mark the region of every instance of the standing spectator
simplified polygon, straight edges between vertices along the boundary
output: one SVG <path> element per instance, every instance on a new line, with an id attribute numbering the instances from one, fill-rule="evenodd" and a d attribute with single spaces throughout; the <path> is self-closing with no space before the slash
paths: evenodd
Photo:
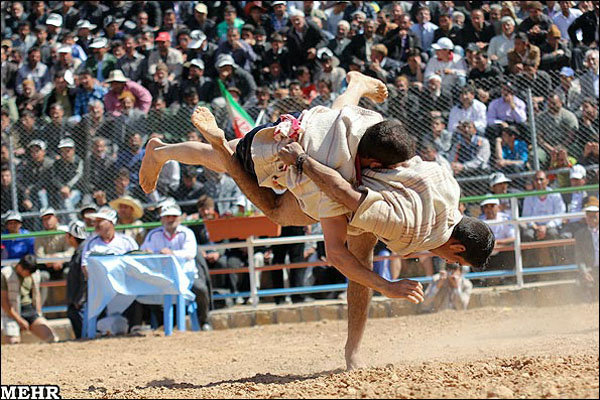
<path id="1" fill-rule="evenodd" d="M 489 167 L 489 161 L 491 153 L 489 141 L 485 138 L 478 135 L 474 122 L 468 121 L 461 121 L 458 126 L 459 135 L 449 154 L 449 160 L 455 175 L 473 174 L 475 172 L 481 172 Z"/>
<path id="2" fill-rule="evenodd" d="M 493 25 L 486 21 L 485 20 L 483 11 L 480 9 L 472 9 L 470 15 L 470 23 L 467 22 L 462 30 L 460 35 L 461 41 L 461 45 L 464 49 L 471 43 L 475 43 L 480 50 L 483 50 L 490 42 L 495 35 L 495 31 Z"/>
<path id="3" fill-rule="evenodd" d="M 1 271 L 2 321 L 2 343 L 15 344 L 20 342 L 20 330 L 29 331 L 42 340 L 50 343 L 58 341 L 58 337 L 49 325 L 47 320 L 42 316 L 40 294 L 39 290 L 40 278 L 36 264 L 36 258 L 30 254 L 21 258 L 15 267 L 4 267 Z"/>
<path id="4" fill-rule="evenodd" d="M 8 211 L 12 208 L 13 198 L 12 188 L 13 182 L 13 178 L 11 170 L 8 164 L 3 163 L 1 167 L 1 177 L 0 181 L 1 183 L 1 208 L 0 213 L 4 215 Z M 26 203 L 23 188 L 21 184 L 17 183 L 17 197 L 19 201 L 19 210 L 24 211 L 30 211 L 27 207 L 31 202 Z"/>
<path id="5" fill-rule="evenodd" d="M 456 130 L 460 121 L 469 120 L 473 122 L 479 134 L 483 134 L 487 125 L 486 118 L 486 106 L 475 98 L 475 88 L 469 85 L 462 88 L 461 91 L 459 104 L 453 107 L 450 112 L 448 122 L 448 130 L 453 134 Z"/>
<path id="6" fill-rule="evenodd" d="M 373 47 L 379 43 L 381 39 L 375 34 L 376 28 L 376 22 L 373 20 L 366 20 L 364 26 L 364 33 L 354 36 L 348 46 L 346 46 L 342 55 L 344 65 L 348 64 L 350 59 L 354 57 L 366 62 L 371 60 L 372 51 Z M 387 55 L 387 47 L 386 49 L 386 57 Z"/>
<path id="7" fill-rule="evenodd" d="M 35 251 L 34 248 L 34 238 L 31 237 L 25 238 L 10 240 L 2 240 L 1 243 L 6 253 L 6 259 L 19 259 L 26 255 L 34 255 Z M 29 231 L 23 228 L 22 217 L 17 211 L 9 211 L 5 218 L 5 228 L 2 233 L 3 235 L 10 234 L 20 234 L 29 233 Z"/>
<path id="8" fill-rule="evenodd" d="M 110 73 L 116 68 L 117 60 L 112 54 L 108 52 L 108 40 L 103 37 L 97 37 L 89 46 L 94 56 L 89 57 L 81 66 L 80 68 L 89 69 L 98 82 L 103 82 L 108 78 Z"/>
<path id="9" fill-rule="evenodd" d="M 422 46 L 420 38 L 411 30 L 411 25 L 412 23 L 409 15 L 405 14 L 399 17 L 399 27 L 389 32 L 384 41 L 388 49 L 388 53 L 391 57 L 400 62 L 407 62 L 409 53 L 410 50 L 417 49 L 420 51 L 428 50 Z"/>
<path id="10" fill-rule="evenodd" d="M 425 141 L 421 146 L 420 155 L 423 160 L 426 161 L 434 162 L 443 167 L 452 174 L 454 174 L 451 165 L 445 157 L 445 156 L 438 152 L 437 146 L 433 143 L 429 141 Z"/>
<path id="11" fill-rule="evenodd" d="M 598 300 L 599 272 L 599 234 L 599 205 L 598 198 L 590 198 L 584 209 L 586 225 L 575 233 L 576 259 L 583 282 L 589 289 L 589 294 L 592 300 Z"/>
<path id="12" fill-rule="evenodd" d="M 422 49 L 426 51 L 431 47 L 434 40 L 434 36 L 435 32 L 438 28 L 438 26 L 430 22 L 431 20 L 431 14 L 430 9 L 426 6 L 420 6 L 416 15 L 416 19 L 417 23 L 412 25 L 410 28 L 413 33 L 419 38 Z"/>
<path id="13" fill-rule="evenodd" d="M 149 91 L 141 85 L 133 81 L 126 78 L 121 70 L 115 70 L 111 72 L 109 77 L 106 81 L 111 87 L 104 97 L 104 101 L 106 112 L 111 113 L 119 112 L 123 111 L 123 104 L 120 99 L 121 94 L 126 90 L 130 92 L 135 98 L 134 107 L 145 113 L 149 111 L 152 101 L 152 97 Z"/>
<path id="14" fill-rule="evenodd" d="M 145 57 L 137 51 L 135 38 L 130 35 L 124 35 L 123 42 L 125 53 L 117 62 L 117 68 L 121 70 L 126 77 L 134 81 L 138 81 L 142 79 L 141 66 Z"/>
<path id="15" fill-rule="evenodd" d="M 241 29 L 244 24 L 243 20 L 237 17 L 237 13 L 236 8 L 230 5 L 224 6 L 224 20 L 216 25 L 216 32 L 217 38 L 219 42 L 226 39 L 227 31 L 228 33 L 229 28 L 233 28 L 237 29 L 239 33 L 241 33 Z"/>
<path id="16" fill-rule="evenodd" d="M 257 56 L 250 45 L 245 41 L 240 39 L 240 33 L 238 29 L 234 27 L 230 27 L 227 31 L 226 40 L 221 43 L 216 53 L 217 58 L 221 54 L 228 54 L 232 56 L 236 64 L 249 71 L 253 68 L 254 64 L 258 59 Z"/>
<path id="17" fill-rule="evenodd" d="M 502 125 L 501 132 L 501 136 L 496 138 L 496 146 L 495 150 L 496 158 L 496 164 L 497 168 L 506 173 L 525 171 L 528 160 L 528 148 L 527 143 L 519 139 L 518 140 L 519 133 L 515 126 L 507 125 Z"/>
<path id="18" fill-rule="evenodd" d="M 306 20 L 303 12 L 295 9 L 289 13 L 292 26 L 287 34 L 287 44 L 289 51 L 290 58 L 296 61 L 298 65 L 305 65 L 308 63 L 313 63 L 316 57 L 317 49 L 326 46 L 328 41 L 327 38 L 319 28 L 311 21 Z"/>
<path id="19" fill-rule="evenodd" d="M 572 2 L 568 1 L 559 1 L 560 12 L 556 13 L 552 19 L 553 23 L 558 27 L 561 33 L 561 38 L 566 41 L 570 40 L 568 29 L 573 22 L 582 14 L 581 10 L 571 7 Z"/>
<path id="20" fill-rule="evenodd" d="M 558 214 L 563 214 L 567 211 L 562 197 L 559 193 L 550 193 L 546 195 L 526 197 L 523 203 L 522 217 L 544 216 Z M 548 221 L 529 222 L 524 230 L 523 235 L 525 241 L 544 240 L 551 239 L 558 239 L 560 235 L 560 230 L 562 223 L 561 217 Z M 537 171 L 534 177 L 533 183 L 535 190 L 541 191 L 552 190 L 548 185 L 548 180 L 544 171 Z"/>
<path id="21" fill-rule="evenodd" d="M 25 201 L 29 202 L 31 206 L 26 208 L 35 208 L 37 209 L 49 206 L 49 189 L 51 189 L 53 160 L 46 155 L 46 142 L 35 139 L 28 143 L 28 156 L 24 161 L 19 164 L 17 172 L 17 181 L 21 183 L 24 187 Z"/>
<path id="22" fill-rule="evenodd" d="M 64 235 L 54 235 L 37 237 L 36 236 L 34 246 L 36 258 L 67 258 L 72 256 L 74 250 L 69 245 Z M 41 222 L 44 230 L 49 231 L 54 231 L 63 229 L 64 227 L 59 225 L 59 221 L 53 208 L 45 208 L 40 211 Z M 52 279 L 57 280 L 65 278 L 64 274 L 65 272 L 63 262 L 50 262 L 44 264 L 44 268 L 39 268 L 49 272 Z"/>
<path id="23" fill-rule="evenodd" d="M 425 299 L 420 306 L 421 310 L 425 312 L 437 312 L 449 309 L 460 310 L 466 310 L 468 306 L 473 285 L 470 280 L 463 277 L 461 265 L 455 264 L 447 264 L 445 270 L 433 275 L 432 282 L 427 288 L 424 295 Z"/>
<path id="24" fill-rule="evenodd" d="M 67 317 L 69 318 L 76 339 L 82 338 L 82 328 L 84 321 L 84 308 L 87 297 L 87 280 L 81 265 L 82 253 L 87 235 L 85 230 L 87 226 L 81 221 L 77 220 L 70 223 L 65 233 L 66 240 L 70 246 L 75 250 L 69 261 L 64 264 L 65 270 L 68 270 L 67 279 Z"/>
<path id="25" fill-rule="evenodd" d="M 23 84 L 25 80 L 31 80 L 34 82 L 36 91 L 45 94 L 49 93 L 51 89 L 51 79 L 48 66 L 41 62 L 41 53 L 39 47 L 33 47 L 29 49 L 28 54 L 27 63 L 22 65 L 18 70 L 15 84 L 17 93 L 22 94 L 23 92 Z"/>
<path id="26" fill-rule="evenodd" d="M 519 32 L 526 33 L 533 45 L 539 46 L 544 43 L 551 25 L 552 25 L 552 21 L 548 16 L 543 13 L 543 4 L 539 1 L 532 1 L 528 3 L 527 9 L 529 16 L 523 20 L 519 26 Z"/>
<path id="27" fill-rule="evenodd" d="M 600 13 L 600 4 L 597 2 L 593 2 L 593 9 L 584 13 L 576 19 L 568 28 L 568 33 L 574 49 L 579 48 L 579 56 L 583 55 L 581 52 L 593 45 L 594 41 L 597 47 L 599 40 L 598 35 L 599 23 L 598 21 Z M 580 40 L 576 34 L 580 29 L 582 33 L 582 39 Z M 575 63 L 574 67 L 578 67 Z"/>
<path id="28" fill-rule="evenodd" d="M 507 55 L 514 48 L 515 32 L 514 34 L 515 22 L 513 18 L 505 15 L 501 20 L 502 33 L 495 36 L 491 39 L 487 50 L 490 60 L 498 62 L 501 67 L 507 67 L 509 61 Z"/>
<path id="29" fill-rule="evenodd" d="M 516 64 L 523 64 L 527 60 L 531 60 L 536 67 L 540 64 L 541 56 L 539 47 L 530 43 L 527 34 L 520 32 L 514 36 L 514 48 L 507 53 L 508 65 L 509 71 L 513 71 Z"/>
<path id="30" fill-rule="evenodd" d="M 169 74 L 168 79 L 172 81 L 180 79 L 184 62 L 182 54 L 179 50 L 171 47 L 171 35 L 167 32 L 160 32 L 154 41 L 157 43 L 158 49 L 151 52 L 148 57 L 145 66 L 144 64 L 145 73 L 143 77 L 149 81 L 152 81 L 152 76 L 158 63 L 162 61 L 166 64 L 169 70 Z"/>
<path id="31" fill-rule="evenodd" d="M 335 37 L 328 41 L 327 48 L 331 50 L 336 57 L 340 58 L 344 51 L 351 41 L 348 35 L 350 28 L 350 24 L 346 20 L 342 20 L 337 23 L 337 26 L 335 32 Z"/>
<path id="32" fill-rule="evenodd" d="M 82 117 L 87 114 L 89 105 L 95 100 L 102 102 L 105 95 L 106 95 L 107 91 L 102 85 L 98 84 L 92 71 L 87 69 L 85 69 L 79 73 L 79 80 L 80 86 L 76 94 L 74 102 L 74 110 L 73 115 Z"/>
<path id="33" fill-rule="evenodd" d="M 52 176 L 53 174 L 52 184 L 54 188 L 55 203 L 68 210 L 74 210 L 81 199 L 82 195 L 81 190 L 83 171 L 83 162 L 81 158 L 75 154 L 75 143 L 71 138 L 66 138 L 61 140 L 58 146 L 60 157 L 52 166 Z"/>
<path id="34" fill-rule="evenodd" d="M 435 56 L 428 61 L 425 71 L 425 79 L 427 80 L 430 75 L 435 74 L 439 75 L 442 79 L 442 87 L 447 91 L 451 90 L 456 84 L 463 86 L 466 81 L 467 66 L 464 60 L 460 55 L 453 53 L 454 45 L 450 39 L 446 38 L 442 38 L 431 46 L 435 51 Z"/>

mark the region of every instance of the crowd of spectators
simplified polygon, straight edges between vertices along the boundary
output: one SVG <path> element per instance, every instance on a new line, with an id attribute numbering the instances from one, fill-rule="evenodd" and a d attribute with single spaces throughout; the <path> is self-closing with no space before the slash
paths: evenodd
<path id="1" fill-rule="evenodd" d="M 489 176 L 491 193 L 581 185 L 597 181 L 598 144 L 599 50 L 598 1 L 401 1 L 379 2 L 357 1 L 110 1 L 2 2 L 1 50 L 2 214 L 7 216 L 6 233 L 30 230 L 54 229 L 59 223 L 54 209 L 72 211 L 61 218 L 64 223 L 80 218 L 90 226 L 94 222 L 84 214 L 109 205 L 118 212 L 118 223 L 133 224 L 161 219 L 157 209 L 143 205 L 172 199 L 182 202 L 183 218 L 208 217 L 243 214 L 253 207 L 228 175 L 168 161 L 160 175 L 156 191 L 146 196 L 138 186 L 138 172 L 147 139 L 158 137 L 165 141 L 202 140 L 189 119 L 196 105 L 209 106 L 230 139 L 235 135 L 220 82 L 258 124 L 274 121 L 282 114 L 321 105 L 329 107 L 346 86 L 345 72 L 357 70 L 386 82 L 390 98 L 380 105 L 363 98 L 360 104 L 409 125 L 417 139 L 419 156 L 447 167 L 456 177 Z M 583 210 L 584 196 L 575 195 L 528 198 L 517 210 L 522 217 Z M 525 241 L 572 236 L 577 232 L 570 221 L 557 220 L 523 227 Z M 255 263 L 300 261 L 318 253 L 318 246 L 301 248 L 261 249 Z M 202 254 L 209 268 L 234 268 L 244 265 L 248 256 L 239 250 Z M 510 203 L 505 199 L 465 211 L 493 222 L 511 217 Z M 39 244 L 26 240 L 9 245 L 12 259 L 34 251 L 40 258 L 46 255 Z M 234 292 L 243 291 L 248 283 L 233 273 L 220 283 Z M 299 286 L 315 279 L 310 272 L 302 276 L 294 269 L 290 281 Z M 539 160 L 539 169 L 531 178 L 509 179 L 504 175 L 535 170 L 534 159 Z M 484 194 L 488 182 L 463 187 L 463 194 Z M 146 232 L 137 227 L 124 233 L 141 246 Z M 41 219 L 22 219 L 17 212 L 41 212 Z M 211 241 L 200 227 L 194 231 L 199 244 Z M 509 244 L 514 230 L 502 229 L 501 240 Z M 68 251 L 52 242 L 46 246 L 52 254 Z M 45 270 L 55 276 L 60 268 L 50 264 Z M 531 122 L 535 122 L 537 148 L 531 134 Z M 546 173 L 545 171 L 569 167 L 570 172 Z M 299 235 L 306 231 L 292 231 L 284 235 Z"/>

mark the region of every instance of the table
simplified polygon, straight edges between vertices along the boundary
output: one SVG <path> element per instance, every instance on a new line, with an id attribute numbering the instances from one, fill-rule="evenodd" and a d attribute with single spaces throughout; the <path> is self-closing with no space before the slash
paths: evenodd
<path id="1" fill-rule="evenodd" d="M 135 300 L 145 304 L 164 304 L 164 329 L 166 335 L 171 335 L 173 327 L 173 304 L 177 303 L 177 314 L 178 330 L 185 331 L 185 302 L 194 300 L 195 296 L 189 289 L 191 285 L 191 279 L 185 274 L 180 261 L 177 257 L 170 255 L 149 254 L 119 255 L 111 255 L 89 256 L 88 261 L 88 298 L 84 312 L 84 328 L 88 338 L 95 338 L 97 317 L 106 306 L 108 314 L 121 313 Z"/>

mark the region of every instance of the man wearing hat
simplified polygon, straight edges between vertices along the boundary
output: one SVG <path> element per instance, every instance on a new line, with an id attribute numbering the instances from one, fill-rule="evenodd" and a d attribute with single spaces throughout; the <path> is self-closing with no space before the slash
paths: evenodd
<path id="1" fill-rule="evenodd" d="M 211 19 L 207 18 L 208 12 L 208 8 L 206 4 L 199 2 L 195 5 L 193 15 L 186 22 L 186 24 L 190 30 L 199 30 L 203 32 L 207 37 L 213 38 L 215 34 L 215 22 Z"/>
<path id="2" fill-rule="evenodd" d="M 492 197 L 483 200 L 480 204 L 483 212 L 479 218 L 487 223 L 509 221 L 511 217 L 500 210 L 500 200 Z M 515 225 L 508 224 L 489 225 L 496 239 L 496 245 L 509 245 L 513 243 L 515 239 Z M 491 256 L 489 266 L 494 269 L 512 269 L 514 266 L 514 251 L 508 251 L 498 252 L 494 251 Z"/>
<path id="3" fill-rule="evenodd" d="M 509 71 L 514 72 L 514 68 L 516 64 L 523 64 L 525 60 L 529 60 L 533 61 L 535 65 L 539 65 L 541 58 L 539 47 L 531 43 L 526 33 L 522 32 L 515 33 L 514 48 L 507 53 L 508 65 Z"/>
<path id="4" fill-rule="evenodd" d="M 65 270 L 68 270 L 67 279 L 67 305 L 68 303 L 67 316 L 71 323 L 76 338 L 81 338 L 83 319 L 83 311 L 87 296 L 87 281 L 82 269 L 81 263 L 84 244 L 87 237 L 86 226 L 84 222 L 77 220 L 70 223 L 65 229 L 65 237 L 67 242 L 74 251 L 70 260 L 64 264 Z"/>
<path id="5" fill-rule="evenodd" d="M 322 48 L 317 51 L 318 68 L 314 76 L 314 81 L 318 82 L 322 80 L 329 80 L 331 83 L 331 89 L 333 93 L 341 93 L 343 84 L 346 74 L 343 68 L 339 67 L 339 61 L 338 59 L 329 48 Z"/>
<path id="6" fill-rule="evenodd" d="M 89 69 L 95 78 L 100 82 L 104 82 L 109 76 L 110 72 L 116 68 L 117 60 L 108 50 L 108 40 L 104 37 L 96 37 L 89 46 L 94 56 L 89 57 L 81 67 L 83 69 Z"/>
<path id="7" fill-rule="evenodd" d="M 145 72 L 145 78 L 151 81 L 152 79 L 152 71 L 161 60 L 168 65 L 169 73 L 169 80 L 179 79 L 182 72 L 183 57 L 180 51 L 171 47 L 171 35 L 165 31 L 160 31 L 156 37 L 155 41 L 157 48 L 148 55 L 147 68 Z"/>
<path id="8" fill-rule="evenodd" d="M 589 197 L 583 208 L 585 212 L 585 226 L 581 227 L 575 234 L 575 249 L 576 259 L 584 284 L 589 287 L 589 295 L 592 300 L 598 301 L 599 284 L 599 202 L 597 197 Z"/>
<path id="9" fill-rule="evenodd" d="M 52 168 L 54 161 L 46 155 L 46 144 L 43 140 L 33 139 L 27 145 L 27 149 L 28 157 L 18 165 L 17 174 L 17 179 L 24 188 L 25 193 L 25 197 L 24 201 L 31 203 L 29 208 L 34 208 L 38 209 L 49 205 L 49 192 L 51 188 L 52 176 Z"/>
<path id="10" fill-rule="evenodd" d="M 543 13 L 543 4 L 539 1 L 530 1 L 528 4 L 527 9 L 529 16 L 522 21 L 518 29 L 519 31 L 527 34 L 532 44 L 539 46 L 543 44 L 547 37 L 550 28 L 552 24 L 552 20 L 548 16 Z M 560 36 L 560 31 L 558 31 L 558 32 Z"/>
<path id="11" fill-rule="evenodd" d="M 34 238 L 19 238 L 21 239 L 9 240 L 2 240 L 1 243 L 5 250 L 8 259 L 18 259 L 28 254 L 32 255 L 35 253 L 34 244 Z M 23 228 L 22 217 L 18 211 L 9 211 L 4 219 L 5 220 L 4 227 L 5 228 L 2 232 L 3 235 L 10 234 L 20 234 L 29 233 L 29 231 Z"/>
<path id="12" fill-rule="evenodd" d="M 597 192 L 591 191 L 586 192 L 582 191 L 581 192 L 565 193 L 563 197 L 566 204 L 568 213 L 577 213 L 582 211 L 590 196 L 597 195 Z M 570 187 L 580 187 L 587 184 L 586 177 L 587 173 L 585 167 L 579 163 L 571 167 L 569 173 Z M 586 222 L 581 218 L 571 218 L 563 221 L 564 223 L 563 231 L 573 234 Z"/>
<path id="13" fill-rule="evenodd" d="M 56 204 L 59 204 L 66 209 L 70 210 L 74 210 L 81 198 L 81 188 L 84 168 L 83 161 L 79 156 L 75 154 L 75 142 L 70 138 L 64 138 L 59 142 L 58 147 L 60 158 L 52 165 L 52 182 L 55 191 L 54 195 Z"/>
<path id="14" fill-rule="evenodd" d="M 500 172 L 496 172 L 491 174 L 489 180 L 489 185 L 490 189 L 493 194 L 497 194 L 518 193 L 516 189 L 509 187 L 509 183 L 513 181 L 506 177 L 504 173 Z M 512 212 L 510 199 L 506 198 L 503 198 L 498 201 L 500 201 L 500 205 L 499 211 L 509 216 L 512 216 Z M 522 199 L 519 199 L 518 204 L 521 205 L 522 203 Z"/>
<path id="15" fill-rule="evenodd" d="M 256 82 L 251 74 L 237 65 L 231 55 L 227 54 L 221 54 L 216 60 L 216 66 L 218 73 L 218 78 L 228 87 L 234 86 L 241 90 L 241 103 L 244 103 L 254 96 L 256 89 Z M 209 101 L 222 96 L 219 86 L 216 81 L 212 81 L 209 97 Z"/>
<path id="16" fill-rule="evenodd" d="M 205 62 L 200 58 L 194 58 L 189 63 L 187 79 L 184 79 L 181 85 L 181 92 L 183 92 L 189 87 L 193 88 L 197 93 L 200 101 L 205 101 L 207 100 L 212 80 L 209 77 L 205 76 Z"/>
<path id="17" fill-rule="evenodd" d="M 117 224 L 122 225 L 142 225 L 141 217 L 143 216 L 144 212 L 142 205 L 140 201 L 128 195 L 125 195 L 109 202 L 110 207 L 117 210 L 118 218 Z M 144 232 L 143 228 L 129 228 L 120 232 L 131 237 L 139 244 L 144 240 Z"/>
<path id="18" fill-rule="evenodd" d="M 63 19 L 61 15 L 56 13 L 50 13 L 46 19 L 45 24 L 47 28 L 48 40 L 51 44 L 57 42 L 62 30 L 63 23 Z"/>
<path id="19" fill-rule="evenodd" d="M 424 74 L 426 81 L 430 75 L 435 74 L 439 75 L 442 79 L 442 87 L 446 90 L 452 87 L 457 83 L 466 81 L 467 66 L 464 60 L 460 55 L 453 53 L 454 45 L 450 39 L 443 37 L 431 46 L 435 51 L 435 56 L 430 58 L 426 66 Z"/>
<path id="20" fill-rule="evenodd" d="M 575 77 L 575 73 L 573 69 L 567 66 L 561 68 L 560 73 L 560 83 L 554 90 L 555 93 L 560 93 L 565 100 L 565 106 L 569 111 L 576 112 L 580 110 L 584 97 L 582 93 L 582 87 L 579 79 Z"/>
<path id="21" fill-rule="evenodd" d="M 182 212 L 178 205 L 173 204 L 166 207 L 162 207 L 160 214 L 160 218 L 162 226 L 154 229 L 149 232 L 140 248 L 157 254 L 166 254 L 175 256 L 179 260 L 184 272 L 193 282 L 192 290 L 196 296 L 196 302 L 198 306 L 197 313 L 202 330 L 212 330 L 208 320 L 208 314 L 210 303 L 210 296 L 207 283 L 208 276 L 203 268 L 198 268 L 196 261 L 198 255 L 196 239 L 192 230 L 180 224 Z"/>
<path id="22" fill-rule="evenodd" d="M 50 236 L 44 236 L 36 237 L 34 246 L 36 258 L 64 258 L 71 257 L 74 250 L 72 249 L 63 235 L 52 235 Z M 50 207 L 40 209 L 40 214 L 43 230 L 48 231 L 64 230 L 64 227 L 60 225 L 54 209 Z M 56 280 L 63 279 L 64 266 L 62 262 L 51 262 L 46 264 L 41 269 L 49 272 L 51 278 Z"/>
<path id="23" fill-rule="evenodd" d="M 110 74 L 106 82 L 110 84 L 110 89 L 104 98 L 104 101 L 106 112 L 111 113 L 119 113 L 123 110 L 123 106 L 119 98 L 124 91 L 126 90 L 132 93 L 135 98 L 134 107 L 141 110 L 142 112 L 147 113 L 151 107 L 152 97 L 148 89 L 126 77 L 121 70 L 115 68 Z"/>
<path id="24" fill-rule="evenodd" d="M 85 224 L 86 228 L 95 228 L 95 218 L 90 217 L 90 215 L 97 212 L 98 211 L 98 207 L 93 203 L 87 203 L 83 205 L 82 206 L 79 213 L 80 220 L 81 218 Z"/>
<path id="25" fill-rule="evenodd" d="M 556 25 L 551 25 L 548 30 L 547 36 L 547 40 L 545 41 L 539 46 L 541 55 L 540 69 L 546 71 L 553 71 L 570 65 L 571 55 L 571 50 L 569 49 L 569 45 L 562 40 L 560 31 Z"/>

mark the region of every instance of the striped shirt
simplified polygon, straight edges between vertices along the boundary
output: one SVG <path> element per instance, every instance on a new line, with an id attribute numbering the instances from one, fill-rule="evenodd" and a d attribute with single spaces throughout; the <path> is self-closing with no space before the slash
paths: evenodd
<path id="1" fill-rule="evenodd" d="M 184 272 L 196 273 L 195 259 L 197 252 L 197 244 L 193 231 L 185 226 L 179 225 L 176 229 L 172 237 L 162 226 L 154 229 L 149 232 L 140 248 L 154 253 L 158 253 L 165 248 L 170 249 L 176 257 L 180 258 L 183 264 Z"/>
<path id="2" fill-rule="evenodd" d="M 87 266 L 88 257 L 89 257 L 91 253 L 110 254 L 115 255 L 122 255 L 130 251 L 136 250 L 138 249 L 138 245 L 132 237 L 116 232 L 114 237 L 110 242 L 106 242 L 98 235 L 94 236 L 87 241 L 84 245 L 81 266 Z"/>
<path id="3" fill-rule="evenodd" d="M 460 194 L 460 187 L 449 171 L 436 163 L 423 161 L 420 157 L 415 156 L 395 169 L 363 170 L 363 185 L 358 189 L 366 191 L 366 196 L 350 220 L 348 233 L 356 235 L 365 232 L 371 232 L 387 245 L 389 249 L 401 255 L 437 248 L 448 241 L 454 228 L 463 219 L 458 209 Z"/>

